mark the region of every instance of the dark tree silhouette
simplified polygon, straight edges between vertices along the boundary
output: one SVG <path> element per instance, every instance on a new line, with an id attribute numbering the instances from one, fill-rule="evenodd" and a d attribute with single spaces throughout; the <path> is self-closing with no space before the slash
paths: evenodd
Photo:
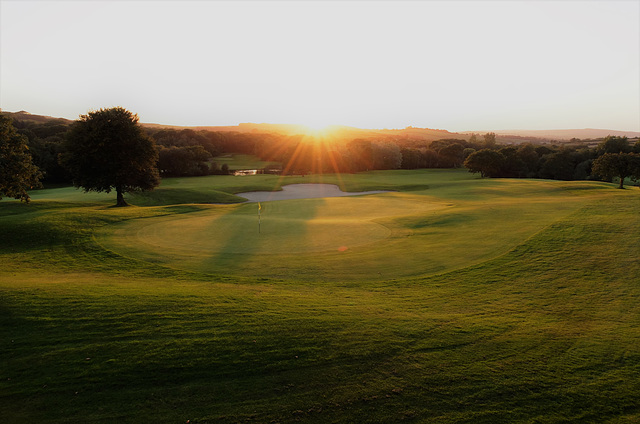
<path id="1" fill-rule="evenodd" d="M 32 163 L 32 158 L 28 150 L 27 144 L 28 140 L 26 136 L 17 133 L 13 125 L 10 117 L 0 115 L 0 200 L 3 195 L 24 201 L 28 203 L 30 198 L 27 192 L 28 189 L 40 186 L 40 180 L 42 175 L 38 168 Z"/>
<path id="2" fill-rule="evenodd" d="M 640 155 L 632 153 L 606 153 L 594 161 L 592 167 L 592 172 L 607 178 L 616 177 L 620 178 L 619 188 L 623 189 L 624 178 L 631 177 L 634 179 L 640 179 Z"/>
<path id="3" fill-rule="evenodd" d="M 72 176 L 74 186 L 81 187 L 86 191 L 109 192 L 114 188 L 117 195 L 117 206 L 127 206 L 123 193 L 139 190 L 151 190 L 159 184 L 159 179 L 157 167 L 158 153 L 154 142 L 146 135 L 138 124 L 138 116 L 121 107 L 107 109 L 102 109 L 81 116 L 72 126 L 65 144 L 65 152 L 61 156 L 61 162 L 69 171 Z"/>
<path id="4" fill-rule="evenodd" d="M 483 149 L 468 156 L 464 163 L 464 166 L 469 169 L 469 172 L 476 173 L 480 173 L 482 177 L 499 177 L 501 174 L 505 159 L 503 155 L 496 151 L 488 149 Z"/>

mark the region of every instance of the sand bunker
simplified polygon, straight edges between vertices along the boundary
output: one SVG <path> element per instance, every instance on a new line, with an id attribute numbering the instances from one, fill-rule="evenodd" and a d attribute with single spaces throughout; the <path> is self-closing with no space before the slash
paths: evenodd
<path id="1" fill-rule="evenodd" d="M 261 191 L 238 193 L 235 195 L 248 199 L 249 202 L 262 202 L 279 200 L 336 197 L 355 196 L 359 195 L 385 193 L 389 191 L 343 192 L 337 185 L 329 184 L 290 184 L 282 187 L 282 191 Z"/>

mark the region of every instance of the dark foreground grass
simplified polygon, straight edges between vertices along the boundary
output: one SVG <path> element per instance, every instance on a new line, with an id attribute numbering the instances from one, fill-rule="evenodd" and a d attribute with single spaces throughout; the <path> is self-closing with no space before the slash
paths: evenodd
<path id="1" fill-rule="evenodd" d="M 213 278 L 206 275 L 174 270 L 112 254 L 92 241 L 97 227 L 133 217 L 188 213 L 199 206 L 116 209 L 101 204 L 49 203 L 26 205 L 0 203 L 0 261 L 0 416 L 3 422 L 179 423 L 288 422 L 343 422 L 524 423 L 593 422 L 628 423 L 640 421 L 640 199 L 638 191 L 611 189 L 564 219 L 558 221 L 496 259 L 445 274 L 400 280 L 311 283 L 262 279 Z"/>

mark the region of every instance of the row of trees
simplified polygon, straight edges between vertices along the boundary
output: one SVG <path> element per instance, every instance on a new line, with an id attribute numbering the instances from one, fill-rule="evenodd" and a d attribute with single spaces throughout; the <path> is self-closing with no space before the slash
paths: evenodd
<path id="1" fill-rule="evenodd" d="M 158 167 L 161 176 L 193 176 L 228 173 L 228 166 L 217 166 L 215 158 L 223 153 L 238 153 L 255 154 L 261 142 L 265 140 L 286 138 L 280 135 L 262 134 L 247 134 L 232 132 L 197 131 L 190 129 L 169 129 L 143 128 L 144 133 L 155 142 L 159 155 Z M 29 120 L 14 120 L 13 124 L 18 134 L 25 136 L 33 162 L 42 172 L 43 180 L 48 183 L 71 183 L 71 176 L 58 160 L 65 148 L 65 139 L 73 124 L 65 120 L 50 120 L 43 123 Z"/>
<path id="2" fill-rule="evenodd" d="M 461 139 L 447 139 L 432 141 L 419 141 L 408 139 L 398 139 L 391 137 L 375 137 L 364 139 L 340 140 L 315 139 L 302 136 L 277 137 L 271 136 L 257 144 L 254 153 L 263 160 L 281 162 L 286 172 L 293 173 L 326 172 L 338 172 L 342 173 L 389 169 L 448 168 L 462 166 L 465 158 L 471 153 L 488 146 L 495 146 L 495 133 L 487 133 L 482 138 L 474 134 L 469 141 Z"/>
<path id="3" fill-rule="evenodd" d="M 622 189 L 625 178 L 640 179 L 640 141 L 632 145 L 626 137 L 607 136 L 596 148 L 572 148 L 568 147 L 554 148 L 543 146 L 534 146 L 527 144 L 516 147 L 512 146 L 490 149 L 482 149 L 471 154 L 465 159 L 464 165 L 470 172 L 479 173 L 484 177 L 537 178 L 542 178 L 564 180 L 576 180 L 593 179 L 610 181 L 615 177 L 620 178 L 620 185 Z"/>
<path id="4" fill-rule="evenodd" d="M 282 169 L 289 173 L 332 172 L 357 172 L 369 170 L 388 169 L 445 168 L 461 166 L 465 158 L 471 151 L 495 144 L 495 134 L 489 133 L 481 137 L 473 134 L 470 141 L 459 139 L 428 142 L 394 138 L 348 139 L 329 140 L 312 138 L 302 135 L 296 135 L 201 131 L 188 129 L 145 128 L 144 132 L 154 141 L 158 149 L 158 168 L 161 177 L 193 176 L 229 173 L 228 167 L 224 164 L 220 167 L 216 164 L 215 156 L 228 153 L 240 153 L 256 155 L 266 161 L 282 163 Z M 64 141 L 71 127 L 70 122 L 63 120 L 51 120 L 44 123 L 23 120 L 13 122 L 19 133 L 27 137 L 29 149 L 34 163 L 42 172 L 44 181 L 48 183 L 69 183 L 72 179 L 69 172 L 58 159 L 64 153 L 65 145 Z"/>
<path id="5" fill-rule="evenodd" d="M 200 132 L 189 129 L 180 130 L 170 129 L 162 129 L 155 131 L 147 131 L 151 138 L 157 144 L 159 151 L 158 168 L 161 176 L 171 177 L 186 176 L 201 176 L 216 173 L 217 169 L 212 159 L 221 152 L 218 134 L 210 132 Z"/>

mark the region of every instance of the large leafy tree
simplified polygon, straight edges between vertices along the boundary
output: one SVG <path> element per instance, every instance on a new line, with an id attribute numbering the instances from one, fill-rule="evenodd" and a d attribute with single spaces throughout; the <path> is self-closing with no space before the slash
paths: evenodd
<path id="1" fill-rule="evenodd" d="M 143 131 L 138 123 L 138 116 L 121 107 L 115 107 L 91 112 L 80 117 L 73 125 L 67 137 L 65 153 L 61 154 L 61 162 L 69 171 L 72 176 L 74 185 L 83 188 L 85 192 L 90 191 L 105 192 L 109 193 L 112 189 L 116 191 L 118 206 L 125 206 L 124 193 L 140 190 L 151 190 L 159 184 L 159 177 L 157 168 L 158 152 L 155 144 Z"/>
<path id="2" fill-rule="evenodd" d="M 597 146 L 596 150 L 599 154 L 612 153 L 628 153 L 632 151 L 632 146 L 630 145 L 627 137 L 614 136 L 608 135 L 610 136 L 605 137 L 601 143 Z"/>
<path id="3" fill-rule="evenodd" d="M 28 203 L 30 199 L 27 190 L 35 187 L 39 187 L 42 175 L 38 168 L 32 162 L 32 158 L 28 150 L 27 144 L 28 140 L 25 136 L 17 133 L 10 118 L 0 114 L 0 199 L 2 199 L 3 195 L 24 201 Z"/>
<path id="4" fill-rule="evenodd" d="M 494 150 L 484 149 L 479 151 L 475 152 L 468 156 L 463 165 L 472 173 L 480 173 L 482 177 L 500 177 L 504 166 L 505 158 L 502 154 Z"/>
<path id="5" fill-rule="evenodd" d="M 619 188 L 622 189 L 625 178 L 630 177 L 635 180 L 640 179 L 640 155 L 632 153 L 606 153 L 594 161 L 592 167 L 592 172 L 607 178 L 617 177 L 620 179 Z"/>

